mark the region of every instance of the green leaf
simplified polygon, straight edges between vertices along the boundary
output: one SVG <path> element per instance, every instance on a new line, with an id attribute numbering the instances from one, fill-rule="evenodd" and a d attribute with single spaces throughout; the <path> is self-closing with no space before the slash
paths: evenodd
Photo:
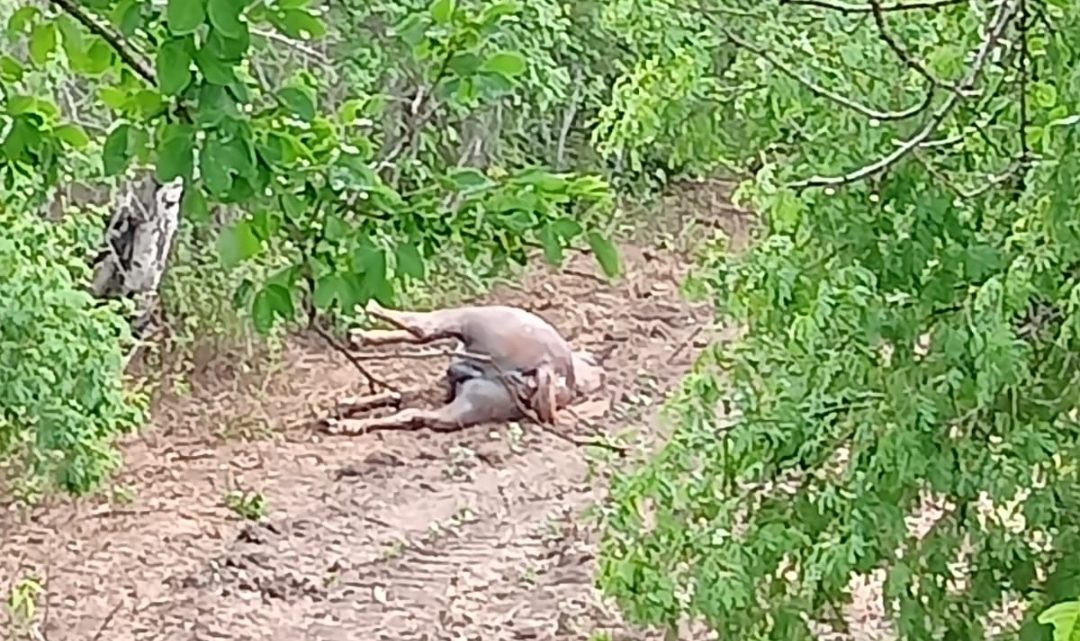
<path id="1" fill-rule="evenodd" d="M 200 171 L 202 179 L 211 195 L 219 197 L 223 196 L 229 192 L 234 184 L 228 163 L 227 151 L 218 134 L 207 137 L 200 155 Z"/>
<path id="2" fill-rule="evenodd" d="M 83 27 L 67 14 L 63 14 L 57 18 L 56 22 L 62 41 L 62 46 L 68 59 L 72 66 L 77 68 L 83 62 L 85 55 L 85 46 L 83 38 Z"/>
<path id="3" fill-rule="evenodd" d="M 429 12 L 432 19 L 436 24 L 445 24 L 450 22 L 456 7 L 456 0 L 434 0 L 429 7 Z"/>
<path id="4" fill-rule="evenodd" d="M 35 25 L 31 31 L 29 46 L 29 51 L 31 59 L 34 63 L 40 66 L 46 64 L 56 48 L 57 42 L 57 29 L 55 23 L 51 22 L 43 22 Z"/>
<path id="5" fill-rule="evenodd" d="M 613 278 L 617 276 L 621 273 L 621 267 L 619 257 L 616 249 L 612 243 L 605 237 L 596 231 L 592 231 L 587 234 L 588 243 L 593 252 L 596 259 L 607 276 Z"/>
<path id="6" fill-rule="evenodd" d="M 327 240 L 333 242 L 341 239 L 347 236 L 351 230 L 349 226 L 341 217 L 334 214 L 328 215 L 323 228 L 323 237 Z"/>
<path id="7" fill-rule="evenodd" d="M 206 18 L 205 0 L 168 0 L 166 12 L 166 23 L 169 29 L 173 34 L 180 35 L 192 33 L 202 25 Z"/>
<path id="8" fill-rule="evenodd" d="M 275 320 L 279 318 L 290 320 L 295 317 L 295 311 L 290 290 L 277 283 L 272 283 L 267 285 L 256 294 L 252 303 L 252 315 L 253 323 L 257 331 L 264 334 L 271 330 Z"/>
<path id="9" fill-rule="evenodd" d="M 111 46 L 103 38 L 95 38 L 87 49 L 84 59 L 81 65 L 83 72 L 89 75 L 99 75 L 105 72 L 112 64 L 115 53 Z"/>
<path id="10" fill-rule="evenodd" d="M 498 74 L 508 79 L 512 79 L 522 74 L 526 70 L 527 66 L 525 59 L 520 53 L 509 51 L 503 51 L 494 54 L 487 59 L 481 68 L 482 71 Z"/>
<path id="11" fill-rule="evenodd" d="M 1054 626 L 1054 641 L 1080 641 L 1080 601 L 1073 600 L 1055 604 L 1038 615 L 1037 620 L 1041 624 Z"/>
<path id="12" fill-rule="evenodd" d="M 315 118 L 316 112 L 314 101 L 305 90 L 293 87 L 289 87 L 281 90 L 278 94 L 278 97 L 288 110 L 306 122 L 310 122 Z"/>
<path id="13" fill-rule="evenodd" d="M 218 239 L 218 250 L 221 261 L 224 266 L 230 268 L 255 255 L 262 249 L 262 245 L 254 233 L 250 221 L 242 220 L 222 231 Z"/>
<path id="14" fill-rule="evenodd" d="M 161 139 L 157 147 L 156 177 L 162 182 L 170 182 L 179 176 L 189 180 L 192 175 L 194 167 L 193 149 L 194 145 L 194 133 L 190 125 L 170 124 L 164 128 Z"/>
<path id="15" fill-rule="evenodd" d="M 1035 104 L 1039 107 L 1045 109 L 1049 109 L 1053 107 L 1057 104 L 1058 98 L 1057 89 L 1051 84 L 1044 82 L 1033 83 L 1031 90 L 1031 95 Z"/>
<path id="16" fill-rule="evenodd" d="M 459 189 L 464 190 L 472 190 L 487 187 L 494 184 L 484 173 L 477 169 L 470 167 L 461 167 L 450 170 L 449 176 Z"/>
<path id="17" fill-rule="evenodd" d="M 110 15 L 110 19 L 124 37 L 131 37 L 143 23 L 142 10 L 143 0 L 121 0 L 113 9 Z"/>
<path id="18" fill-rule="evenodd" d="M 316 308 L 324 311 L 332 309 L 335 303 L 339 304 L 342 311 L 350 311 L 356 304 L 354 291 L 347 279 L 336 273 L 330 273 L 318 279 L 312 297 L 312 301 Z"/>
<path id="19" fill-rule="evenodd" d="M 210 219 L 209 208 L 205 198 L 199 185 L 189 182 L 185 186 L 181 202 L 181 217 L 187 220 L 198 223 L 204 223 Z"/>
<path id="20" fill-rule="evenodd" d="M 239 18 L 245 4 L 237 0 L 208 0 L 206 13 L 212 26 L 223 35 L 229 38 L 239 38 L 243 36 L 246 27 Z"/>
<path id="21" fill-rule="evenodd" d="M 302 9 L 291 9 L 284 11 L 274 19 L 275 26 L 286 35 L 293 39 L 309 40 L 322 38 L 326 33 L 326 27 L 321 19 Z"/>
<path id="22" fill-rule="evenodd" d="M 0 55 L 0 78 L 8 82 L 18 82 L 22 80 L 24 73 L 22 65 L 12 57 L 7 55 Z"/>
<path id="23" fill-rule="evenodd" d="M 520 9 L 520 5 L 516 2 L 506 1 L 497 3 L 486 8 L 482 13 L 480 17 L 480 24 L 486 27 L 493 26 L 505 16 L 517 13 Z"/>
<path id="24" fill-rule="evenodd" d="M 224 87 L 214 84 L 204 84 L 199 87 L 198 106 L 195 116 L 197 124 L 204 129 L 216 127 L 227 117 L 236 117 L 238 113 L 234 100 Z"/>
<path id="25" fill-rule="evenodd" d="M 246 23 L 241 23 L 240 33 L 235 36 L 228 36 L 215 29 L 211 29 L 202 48 L 212 55 L 220 59 L 220 61 L 236 65 L 244 58 L 250 46 L 250 32 Z"/>
<path id="26" fill-rule="evenodd" d="M 573 240 L 583 232 L 583 228 L 579 223 L 568 217 L 561 217 L 551 223 L 552 230 L 561 238 L 565 241 Z"/>
<path id="27" fill-rule="evenodd" d="M 127 168 L 131 161 L 131 154 L 129 150 L 129 142 L 130 124 L 120 124 L 108 134 L 103 145 L 103 170 L 106 177 L 122 174 Z"/>
<path id="28" fill-rule="evenodd" d="M 185 36 L 167 41 L 160 46 L 156 60 L 156 74 L 160 90 L 165 95 L 177 95 L 184 91 L 190 83 L 192 78 L 191 68 L 190 41 L 190 36 Z"/>
<path id="29" fill-rule="evenodd" d="M 30 5 L 26 5 L 14 11 L 8 21 L 7 28 L 8 35 L 13 39 L 17 38 L 26 31 L 27 27 L 33 24 L 35 19 L 40 15 L 40 11 L 36 6 Z"/>
<path id="30" fill-rule="evenodd" d="M 425 271 L 425 267 L 423 259 L 416 245 L 409 241 L 405 241 L 397 245 L 395 252 L 397 269 L 398 273 L 417 279 L 424 279 Z"/>
<path id="31" fill-rule="evenodd" d="M 67 124 L 54 128 L 53 133 L 56 137 L 63 141 L 69 146 L 76 149 L 83 149 L 90 141 L 89 137 L 81 126 L 74 124 Z"/>
<path id="32" fill-rule="evenodd" d="M 564 257 L 564 253 L 561 241 L 557 232 L 554 227 L 554 224 L 549 224 L 541 229 L 540 236 L 542 246 L 545 259 L 549 264 L 557 266 L 562 264 Z"/>
<path id="33" fill-rule="evenodd" d="M 374 298 L 383 304 L 391 304 L 393 291 L 387 279 L 387 265 L 386 254 L 384 250 L 373 245 L 366 241 L 354 254 L 354 264 L 357 270 L 361 275 L 361 292 L 363 300 Z"/>
<path id="34" fill-rule="evenodd" d="M 232 64 L 218 56 L 206 46 L 195 52 L 195 62 L 200 72 L 208 83 L 224 87 L 231 85 L 237 80 Z"/>

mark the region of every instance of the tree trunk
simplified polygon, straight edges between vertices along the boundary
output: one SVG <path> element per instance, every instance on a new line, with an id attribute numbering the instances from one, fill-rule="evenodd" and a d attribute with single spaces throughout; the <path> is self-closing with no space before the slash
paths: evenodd
<path id="1" fill-rule="evenodd" d="M 95 271 L 91 293 L 100 298 L 131 298 L 136 301 L 138 312 L 131 325 L 137 335 L 145 328 L 156 305 L 158 290 L 165 272 L 175 236 L 179 226 L 180 208 L 183 186 L 179 179 L 163 186 L 149 173 L 126 184 L 118 196 L 113 216 L 105 235 L 104 246 L 94 262 Z"/>

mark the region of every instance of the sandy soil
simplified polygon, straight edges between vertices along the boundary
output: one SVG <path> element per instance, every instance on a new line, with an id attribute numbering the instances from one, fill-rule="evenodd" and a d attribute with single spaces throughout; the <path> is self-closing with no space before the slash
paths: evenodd
<path id="1" fill-rule="evenodd" d="M 603 631 L 618 639 L 645 638 L 624 629 L 593 588 L 595 534 L 580 514 L 603 493 L 602 483 L 590 483 L 584 451 L 531 426 L 481 426 L 451 433 L 384 432 L 355 437 L 322 437 L 307 426 L 308 419 L 337 398 L 364 391 L 355 369 L 339 355 L 301 337 L 287 345 L 279 371 L 254 379 L 233 373 L 228 359 L 216 359 L 187 395 L 159 401 L 153 425 L 124 445 L 126 464 L 118 482 L 133 493 L 77 503 L 56 498 L 26 517 L 0 514 L 0 587 L 6 595 L 16 580 L 33 572 L 46 580 L 41 629 L 49 641 L 155 639 L 371 640 L 376 639 L 587 639 Z M 538 267 L 517 287 L 497 287 L 486 299 L 531 308 L 549 319 L 576 344 L 605 354 L 613 409 L 597 423 L 609 433 L 638 428 L 655 435 L 655 407 L 679 380 L 708 336 L 709 309 L 685 304 L 677 293 L 687 258 L 650 241 L 622 247 L 626 277 L 614 286 L 604 282 L 590 257 L 577 256 L 561 274 Z M 387 360 L 371 364 L 377 375 L 405 388 L 436 386 L 444 362 Z M 258 492 L 267 500 L 267 517 L 260 523 L 242 520 L 222 499 L 233 490 Z M 716 216 L 729 211 L 709 195 L 703 207 Z"/>

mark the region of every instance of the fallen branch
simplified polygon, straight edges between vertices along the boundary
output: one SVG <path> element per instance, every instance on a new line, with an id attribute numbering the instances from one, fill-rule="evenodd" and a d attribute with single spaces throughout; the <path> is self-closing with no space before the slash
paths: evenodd
<path id="1" fill-rule="evenodd" d="M 734 45 L 756 55 L 770 63 L 773 67 L 785 75 L 797 81 L 812 93 L 859 113 L 867 117 L 881 121 L 891 121 L 908 119 L 926 110 L 931 103 L 934 95 L 933 86 L 928 88 L 922 100 L 913 106 L 897 111 L 882 111 L 868 106 L 821 86 L 805 78 L 766 51 L 736 36 L 726 29 L 722 29 L 723 35 Z"/>
<path id="2" fill-rule="evenodd" d="M 896 150 L 882 157 L 878 160 L 846 174 L 835 176 L 815 176 L 788 184 L 790 188 L 797 189 L 820 186 L 835 187 L 855 182 L 888 169 L 926 141 L 937 129 L 964 97 L 961 92 L 955 92 L 948 95 L 945 101 L 934 113 L 926 125 L 913 136 L 900 144 Z M 1006 0 L 1000 4 L 989 29 L 977 52 L 972 67 L 960 87 L 966 90 L 972 86 L 988 60 L 991 52 L 997 46 L 1006 27 L 1017 10 L 1013 2 Z"/>

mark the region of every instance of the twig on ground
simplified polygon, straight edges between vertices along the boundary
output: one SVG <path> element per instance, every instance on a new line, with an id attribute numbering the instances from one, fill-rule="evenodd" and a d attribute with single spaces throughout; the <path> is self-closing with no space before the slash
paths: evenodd
<path id="1" fill-rule="evenodd" d="M 867 165 L 845 174 L 833 176 L 815 176 L 787 184 L 790 188 L 801 189 L 812 187 L 835 187 L 853 183 L 886 170 L 898 162 L 923 143 L 932 135 L 958 104 L 962 98 L 961 92 L 952 92 L 946 99 L 929 120 L 915 135 L 903 142 L 892 152 Z M 1015 2 L 1006 0 L 1000 4 L 975 57 L 975 60 L 968 74 L 959 86 L 966 91 L 972 86 L 988 60 L 1016 11 Z"/>
<path id="2" fill-rule="evenodd" d="M 312 322 L 310 326 L 324 341 L 334 349 L 346 357 L 349 361 L 366 380 L 371 392 L 375 393 L 378 387 L 395 392 L 399 391 L 387 383 L 375 377 L 365 368 L 357 357 L 345 346 L 338 341 L 328 332 L 319 326 L 317 322 Z"/>
<path id="3" fill-rule="evenodd" d="M 117 613 L 123 605 L 123 601 L 121 601 L 114 606 L 104 619 L 101 625 L 90 641 L 99 641 L 106 630 Z"/>
<path id="4" fill-rule="evenodd" d="M 668 363 L 671 364 L 678 355 L 704 330 L 705 326 L 700 324 L 695 330 L 680 342 L 668 358 Z"/>

